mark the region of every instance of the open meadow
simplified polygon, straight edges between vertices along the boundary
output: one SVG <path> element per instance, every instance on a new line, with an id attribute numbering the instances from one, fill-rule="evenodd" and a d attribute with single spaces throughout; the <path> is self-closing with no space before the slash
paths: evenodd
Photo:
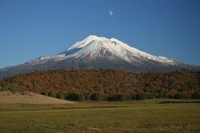
<path id="1" fill-rule="evenodd" d="M 133 132 L 142 133 L 153 133 L 157 132 L 162 133 L 200 133 L 200 103 L 171 103 L 165 102 L 161 103 L 154 100 L 145 100 L 145 101 L 111 102 L 79 102 L 76 104 L 49 104 L 43 105 L 21 104 L 8 104 L 0 105 L 0 133 L 25 133 L 29 132 L 34 133 L 62 133 L 67 132 L 88 133 L 92 132 L 101 133 L 113 133 L 117 132 L 122 133 L 129 133 Z"/>

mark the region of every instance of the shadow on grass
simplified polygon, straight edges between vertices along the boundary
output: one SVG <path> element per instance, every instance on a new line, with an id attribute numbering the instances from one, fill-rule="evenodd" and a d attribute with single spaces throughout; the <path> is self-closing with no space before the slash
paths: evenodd
<path id="1" fill-rule="evenodd" d="M 181 101 L 163 101 L 158 103 L 161 104 L 167 104 L 180 103 L 200 103 L 200 101 L 183 101 L 179 100 Z"/>

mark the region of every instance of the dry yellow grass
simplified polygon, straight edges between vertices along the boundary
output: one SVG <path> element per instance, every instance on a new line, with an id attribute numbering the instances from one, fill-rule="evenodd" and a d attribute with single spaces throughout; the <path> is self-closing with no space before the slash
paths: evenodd
<path id="1" fill-rule="evenodd" d="M 74 102 L 68 101 L 54 98 L 46 96 L 41 95 L 31 92 L 26 92 L 22 94 L 18 92 L 14 93 L 13 93 L 9 91 L 4 91 L 0 92 L 0 104 L 19 104 L 17 103 L 26 104 L 72 104 L 76 102 Z"/>

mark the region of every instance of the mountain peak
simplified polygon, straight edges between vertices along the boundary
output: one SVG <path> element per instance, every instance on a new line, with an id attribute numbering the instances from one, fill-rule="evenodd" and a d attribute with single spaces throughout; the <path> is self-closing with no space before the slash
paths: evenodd
<path id="1" fill-rule="evenodd" d="M 104 37 L 102 37 L 94 35 L 90 35 L 83 40 L 103 40 L 101 41 L 105 40 L 109 40 L 114 42 L 118 42 L 122 43 L 122 42 L 115 38 L 109 38 L 111 39 Z"/>
<path id="2" fill-rule="evenodd" d="M 89 39 L 89 38 L 93 39 L 91 38 L 100 38 L 98 36 L 94 35 L 90 35 L 87 37 L 85 37 Z"/>
<path id="3" fill-rule="evenodd" d="M 93 41 L 96 40 L 96 41 L 99 40 L 100 41 L 109 40 L 109 39 L 105 37 L 101 37 L 94 35 L 90 35 L 83 40 Z"/>

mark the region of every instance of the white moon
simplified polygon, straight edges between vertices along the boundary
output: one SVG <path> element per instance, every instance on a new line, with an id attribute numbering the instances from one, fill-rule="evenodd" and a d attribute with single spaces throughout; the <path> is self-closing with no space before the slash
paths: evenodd
<path id="1" fill-rule="evenodd" d="M 113 11 L 110 10 L 109 13 L 110 17 L 111 16 L 113 15 Z"/>

